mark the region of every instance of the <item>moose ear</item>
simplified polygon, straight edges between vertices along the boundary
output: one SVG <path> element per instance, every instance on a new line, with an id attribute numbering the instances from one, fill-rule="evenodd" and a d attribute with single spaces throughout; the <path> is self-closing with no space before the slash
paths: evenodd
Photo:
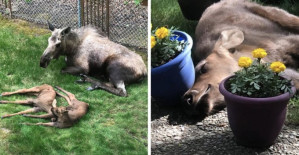
<path id="1" fill-rule="evenodd" d="M 71 27 L 67 27 L 67 28 L 62 29 L 61 34 L 63 37 L 66 33 L 67 34 L 71 31 Z"/>
<path id="2" fill-rule="evenodd" d="M 221 37 L 220 35 L 219 41 L 221 42 L 220 45 L 221 46 L 227 49 L 230 49 L 235 47 L 241 44 L 244 40 L 244 33 L 241 31 L 237 29 L 232 29 L 230 30 L 226 30 L 221 32 Z"/>
<path id="3" fill-rule="evenodd" d="M 54 31 L 55 27 L 48 21 L 47 21 L 49 29 L 52 31 Z"/>

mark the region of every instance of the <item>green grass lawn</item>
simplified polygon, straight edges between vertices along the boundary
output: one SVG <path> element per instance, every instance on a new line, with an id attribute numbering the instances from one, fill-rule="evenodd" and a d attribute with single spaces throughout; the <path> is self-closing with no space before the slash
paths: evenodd
<path id="1" fill-rule="evenodd" d="M 185 19 L 183 15 L 180 10 L 179 4 L 178 4 L 177 0 L 152 0 L 151 3 L 152 7 L 151 8 L 151 19 L 152 27 L 153 31 L 156 27 L 166 26 L 170 27 L 169 28 L 173 26 L 179 29 L 180 30 L 187 32 L 192 37 L 193 37 L 195 32 L 195 28 L 197 24 L 197 21 L 192 21 Z"/>
<path id="2" fill-rule="evenodd" d="M 47 69 L 39 68 L 39 59 L 47 45 L 47 40 L 50 35 L 50 31 L 33 26 L 27 22 L 6 20 L 0 16 L 0 92 L 11 91 L 23 88 L 28 88 L 43 84 L 57 85 L 76 95 L 76 98 L 90 104 L 89 112 L 76 124 L 72 128 L 62 129 L 39 126 L 29 126 L 19 124 L 25 122 L 35 123 L 36 122 L 48 122 L 48 120 L 29 118 L 17 116 L 0 120 L 0 154 L 137 154 L 135 155 L 147 154 L 147 97 L 148 88 L 146 79 L 139 83 L 126 86 L 129 97 L 119 97 L 102 90 L 88 91 L 85 89 L 90 85 L 86 84 L 81 85 L 74 83 L 79 77 L 60 73 L 61 68 L 65 65 L 63 57 L 58 60 L 53 60 Z M 2 104 L 0 107 L 0 116 L 5 114 L 17 112 L 30 108 L 26 106 L 12 104 Z M 2 100 L 19 100 L 29 97 L 22 94 L 0 98 Z M 67 105 L 65 100 L 58 98 L 58 105 Z M 146 53 L 142 55 L 146 60 Z"/>
<path id="3" fill-rule="evenodd" d="M 182 13 L 181 13 L 179 5 L 176 0 L 152 0 L 152 5 L 151 10 L 152 8 L 151 17 L 152 17 L 151 21 L 154 29 L 161 26 L 168 25 L 169 27 L 173 26 L 177 27 L 181 30 L 186 32 L 191 35 L 194 39 L 195 28 L 197 24 L 197 21 L 190 21 L 184 18 Z M 299 125 L 299 96 L 295 96 L 291 101 L 288 107 L 288 111 L 286 123 L 288 124 L 292 124 Z M 274 2 L 276 3 L 271 5 L 276 6 L 277 6 L 284 9 L 294 14 L 299 15 L 299 2 L 296 2 L 292 0 L 285 0 L 278 2 Z M 254 0 L 259 2 L 260 3 L 266 4 L 270 5 L 270 0 Z"/>

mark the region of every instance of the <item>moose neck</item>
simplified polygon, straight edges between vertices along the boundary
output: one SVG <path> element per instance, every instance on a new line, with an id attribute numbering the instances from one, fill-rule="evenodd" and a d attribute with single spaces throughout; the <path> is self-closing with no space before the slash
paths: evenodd
<path id="1" fill-rule="evenodd" d="M 80 41 L 78 36 L 75 32 L 71 32 L 65 36 L 65 43 L 63 51 L 64 55 L 68 56 L 70 55 L 74 55 L 75 51 L 76 52 Z"/>

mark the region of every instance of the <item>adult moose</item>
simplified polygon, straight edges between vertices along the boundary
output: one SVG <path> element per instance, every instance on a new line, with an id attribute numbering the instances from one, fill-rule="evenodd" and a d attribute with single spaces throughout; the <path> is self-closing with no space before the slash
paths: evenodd
<path id="1" fill-rule="evenodd" d="M 87 89 L 91 90 L 99 88 L 120 96 L 128 96 L 125 87 L 125 83 L 129 83 L 138 81 L 145 77 L 147 73 L 146 67 L 141 57 L 123 46 L 110 41 L 108 38 L 101 35 L 93 28 L 89 26 L 73 30 L 69 27 L 60 29 L 55 28 L 52 24 L 48 23 L 49 28 L 52 32 L 52 36 L 48 40 L 48 45 L 40 59 L 40 66 L 46 69 L 52 58 L 56 59 L 61 55 L 66 56 L 66 62 L 67 66 L 60 71 L 63 73 L 67 73 L 75 75 L 83 74 L 84 73 L 82 81 L 94 82 L 92 86 Z M 104 74 L 112 84 L 92 80 L 88 77 L 84 75 L 94 75 Z"/>
<path id="2" fill-rule="evenodd" d="M 299 73 L 293 70 L 299 68 L 299 18 L 290 14 L 285 11 L 275 7 L 262 6 L 258 4 L 245 0 L 224 0 L 207 8 L 199 22 L 196 28 L 196 45 L 193 55 L 196 64 L 196 81 L 191 89 L 187 91 L 183 97 L 183 104 L 188 114 L 195 115 L 199 114 L 203 115 L 207 115 L 213 112 L 217 109 L 225 106 L 224 97 L 220 94 L 218 85 L 223 79 L 239 69 L 237 62 L 240 56 L 246 56 L 251 57 L 251 51 L 257 48 L 265 48 L 268 54 L 265 61 L 281 61 L 285 63 L 288 68 L 285 72 L 285 76 L 293 80 L 297 89 L 299 88 Z"/>

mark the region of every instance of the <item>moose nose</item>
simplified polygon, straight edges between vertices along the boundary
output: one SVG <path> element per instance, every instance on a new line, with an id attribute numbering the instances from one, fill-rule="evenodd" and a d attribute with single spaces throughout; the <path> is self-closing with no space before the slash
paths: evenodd
<path id="1" fill-rule="evenodd" d="M 183 97 L 183 101 L 182 103 L 184 108 L 187 113 L 192 114 L 198 113 L 197 111 L 197 107 L 200 106 L 201 102 L 203 102 L 207 99 L 207 95 L 211 89 L 211 84 L 208 84 L 204 90 L 202 91 L 196 89 L 192 89 L 185 93 L 185 95 Z"/>
<path id="2" fill-rule="evenodd" d="M 188 93 L 187 91 L 183 97 L 183 105 L 186 111 L 187 110 L 191 110 L 195 107 L 193 106 L 197 103 L 194 103 L 194 101 L 196 97 L 197 93 L 198 94 L 196 90 L 189 90 Z"/>
<path id="3" fill-rule="evenodd" d="M 46 57 L 47 56 L 42 56 L 40 60 L 40 67 L 46 68 L 48 65 L 50 61 L 50 58 Z"/>
<path id="4" fill-rule="evenodd" d="M 47 63 L 44 61 L 40 61 L 40 67 L 45 68 L 47 67 Z"/>

